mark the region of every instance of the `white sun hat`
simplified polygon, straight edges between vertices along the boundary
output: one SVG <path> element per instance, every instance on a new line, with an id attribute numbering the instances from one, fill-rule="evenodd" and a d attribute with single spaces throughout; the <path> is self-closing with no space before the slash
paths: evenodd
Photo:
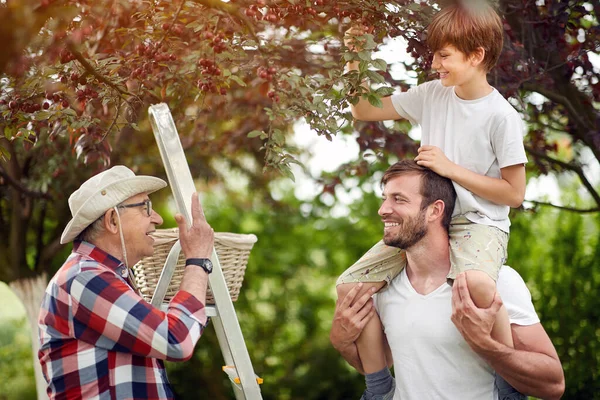
<path id="1" fill-rule="evenodd" d="M 82 231 L 99 218 L 108 210 L 133 196 L 143 193 L 149 194 L 165 187 L 167 183 L 161 179 L 149 176 L 137 176 L 128 168 L 124 166 L 115 166 L 92 177 L 83 183 L 69 198 L 69 206 L 73 217 L 64 230 L 61 237 L 61 244 L 65 244 L 75 239 Z"/>

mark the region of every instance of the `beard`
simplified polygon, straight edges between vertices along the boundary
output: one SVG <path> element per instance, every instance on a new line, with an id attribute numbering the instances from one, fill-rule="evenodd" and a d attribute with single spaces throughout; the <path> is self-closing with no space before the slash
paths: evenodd
<path id="1" fill-rule="evenodd" d="M 395 234 L 384 235 L 383 241 L 388 246 L 404 249 L 408 249 L 418 243 L 427 233 L 427 226 L 425 221 L 426 209 L 425 210 L 421 210 L 417 216 L 404 219 L 400 221 L 399 232 Z"/>

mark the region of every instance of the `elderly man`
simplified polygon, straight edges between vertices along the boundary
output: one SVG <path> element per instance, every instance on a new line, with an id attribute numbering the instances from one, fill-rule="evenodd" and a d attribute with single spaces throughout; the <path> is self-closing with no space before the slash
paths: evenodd
<path id="1" fill-rule="evenodd" d="M 564 390 L 564 378 L 562 368 L 554 347 L 536 315 L 528 289 L 519 274 L 509 267 L 502 267 L 498 281 L 498 291 L 509 313 L 515 348 L 510 348 L 493 339 L 490 333 L 502 302 L 498 294 L 489 309 L 478 309 L 471 301 L 464 275 L 459 275 L 453 286 L 448 285 L 446 277 L 450 268 L 448 227 L 455 199 L 452 183 L 413 161 L 404 160 L 389 167 L 382 179 L 384 200 L 379 212 L 384 224 L 384 241 L 386 245 L 406 249 L 407 266 L 402 273 L 392 280 L 389 287 L 377 294 L 375 301 L 369 300 L 374 290 L 367 291 L 356 285 L 337 305 L 330 337 L 332 344 L 353 367 L 362 373 L 362 366 L 355 342 L 371 316 L 378 312 L 387 340 L 385 352 L 388 365 L 394 364 L 395 383 L 386 369 L 368 381 L 374 398 L 411 400 L 436 399 L 490 400 L 494 399 L 509 400 L 521 398 L 520 392 L 546 399 L 560 398 Z"/>
<path id="2" fill-rule="evenodd" d="M 45 293 L 39 318 L 40 342 L 39 358 L 48 386 L 47 392 L 51 399 L 166 399 L 175 397 L 165 373 L 163 360 L 182 361 L 190 358 L 207 322 L 204 306 L 209 272 L 213 271 L 210 261 L 215 233 L 205 220 L 196 193 L 192 199 L 192 226 L 188 228 L 182 215 L 176 215 L 182 249 L 186 257 L 186 266 L 180 289 L 169 304 L 167 313 L 155 308 L 141 298 L 136 288 L 130 268 L 142 258 L 153 254 L 153 239 L 150 234 L 164 221 L 152 208 L 149 194 L 166 186 L 166 182 L 155 177 L 137 176 L 125 166 L 116 166 L 89 179 L 68 198 L 72 219 L 63 232 L 61 243 L 74 242 L 72 253 L 50 282 Z"/>

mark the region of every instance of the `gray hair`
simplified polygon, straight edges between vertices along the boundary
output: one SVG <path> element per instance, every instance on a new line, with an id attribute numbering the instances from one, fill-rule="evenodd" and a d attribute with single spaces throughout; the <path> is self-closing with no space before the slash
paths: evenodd
<path id="1" fill-rule="evenodd" d="M 91 243 L 96 240 L 101 233 L 105 231 L 103 222 L 104 216 L 103 215 L 91 224 L 86 227 L 76 238 L 76 240 L 80 240 L 85 241 Z"/>

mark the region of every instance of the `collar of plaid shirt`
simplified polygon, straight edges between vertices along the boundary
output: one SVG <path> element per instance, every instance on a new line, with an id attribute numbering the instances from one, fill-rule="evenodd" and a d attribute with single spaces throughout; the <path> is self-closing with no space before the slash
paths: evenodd
<path id="1" fill-rule="evenodd" d="M 153 307 L 139 296 L 125 281 L 126 267 L 116 258 L 87 242 L 77 242 L 71 255 L 50 282 L 43 300 L 39 319 L 40 337 L 39 357 L 43 372 L 48 384 L 49 398 L 64 397 L 70 398 L 167 399 L 174 396 L 166 376 L 162 360 L 181 361 L 190 358 L 207 322 L 204 305 L 188 292 L 180 291 L 174 296 L 166 312 Z"/>

